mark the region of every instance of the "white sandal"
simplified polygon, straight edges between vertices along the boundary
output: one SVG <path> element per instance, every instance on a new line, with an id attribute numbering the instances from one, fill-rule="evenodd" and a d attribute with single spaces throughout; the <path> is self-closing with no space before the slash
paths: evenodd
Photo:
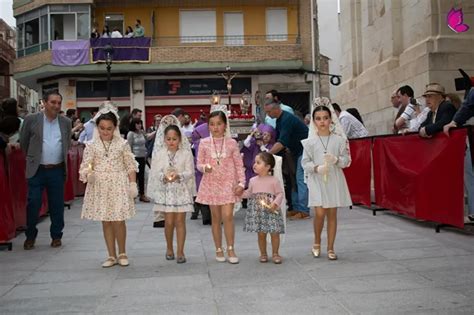
<path id="1" fill-rule="evenodd" d="M 232 264 L 238 264 L 239 262 L 239 258 L 236 256 L 228 256 L 228 262 Z M 228 245 L 227 252 L 231 251 L 234 251 L 234 249 L 232 245 L 230 245 L 229 247 Z"/>
<path id="2" fill-rule="evenodd" d="M 221 253 L 225 253 L 224 252 L 222 248 L 217 248 L 216 250 L 216 261 L 219 262 L 225 262 L 226 260 L 225 256 L 217 256 L 217 254 Z"/>
<path id="3" fill-rule="evenodd" d="M 321 251 L 321 245 L 319 244 L 314 244 L 312 248 L 312 253 L 314 258 L 316 258 L 320 257 Z"/>
<path id="4" fill-rule="evenodd" d="M 117 259 L 114 257 L 111 256 L 109 257 L 103 262 L 102 267 L 105 268 L 109 268 L 117 264 Z"/>
<path id="5" fill-rule="evenodd" d="M 124 253 L 118 255 L 118 263 L 119 265 L 124 267 L 129 265 L 129 263 L 127 255 Z"/>

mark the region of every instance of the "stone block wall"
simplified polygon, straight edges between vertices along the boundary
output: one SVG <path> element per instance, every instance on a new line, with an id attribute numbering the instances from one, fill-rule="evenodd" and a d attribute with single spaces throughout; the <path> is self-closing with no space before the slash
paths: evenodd
<path id="1" fill-rule="evenodd" d="M 447 92 L 455 92 L 454 79 L 460 75 L 457 69 L 462 68 L 474 77 L 474 32 L 470 31 L 463 34 L 457 34 L 450 30 L 446 24 L 446 15 L 452 7 L 462 7 L 466 21 L 474 21 L 474 3 L 470 1 L 439 0 L 427 1 L 368 0 L 364 1 L 341 1 L 342 68 L 343 82 L 336 90 L 334 100 L 346 107 L 357 107 L 365 119 L 366 124 L 371 134 L 382 134 L 390 132 L 395 114 L 390 102 L 391 93 L 399 87 L 406 84 L 412 86 L 415 92 L 415 97 L 423 101 L 422 96 L 426 83 L 437 82 L 445 86 Z"/>

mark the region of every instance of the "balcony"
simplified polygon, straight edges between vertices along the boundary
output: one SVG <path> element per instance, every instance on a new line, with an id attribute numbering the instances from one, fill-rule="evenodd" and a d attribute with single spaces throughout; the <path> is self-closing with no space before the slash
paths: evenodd
<path id="1" fill-rule="evenodd" d="M 0 39 L 0 58 L 8 63 L 10 63 L 14 60 L 15 56 L 15 52 L 14 48 L 9 45 L 8 42 L 2 39 Z"/>
<path id="2" fill-rule="evenodd" d="M 303 55 L 299 36 L 295 35 L 278 35 L 270 37 L 264 35 L 254 36 L 226 36 L 204 37 L 159 37 L 153 39 L 150 54 L 150 66 L 156 65 L 158 70 L 160 64 L 164 64 L 202 62 L 222 62 L 241 63 L 270 61 L 301 61 Z M 23 72 L 35 69 L 45 65 L 51 65 L 52 55 L 50 50 L 40 52 L 15 59 L 15 73 Z M 79 72 L 82 66 L 77 68 Z M 139 71 L 139 64 L 136 69 Z"/>

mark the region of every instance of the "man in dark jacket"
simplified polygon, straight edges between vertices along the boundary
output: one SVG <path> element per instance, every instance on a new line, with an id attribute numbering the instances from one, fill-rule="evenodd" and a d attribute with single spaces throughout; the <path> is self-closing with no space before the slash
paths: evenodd
<path id="1" fill-rule="evenodd" d="M 443 86 L 437 83 L 431 83 L 426 86 L 426 90 L 423 96 L 426 101 L 426 105 L 430 110 L 425 121 L 420 125 L 419 133 L 421 137 L 429 138 L 439 132 L 443 131 L 443 127 L 451 121 L 456 112 L 455 106 L 445 100 L 445 90 Z"/>

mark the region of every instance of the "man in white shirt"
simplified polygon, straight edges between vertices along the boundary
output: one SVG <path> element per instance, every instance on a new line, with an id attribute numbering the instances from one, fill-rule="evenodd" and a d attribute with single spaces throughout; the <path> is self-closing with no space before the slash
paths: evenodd
<path id="1" fill-rule="evenodd" d="M 189 139 L 191 139 L 192 131 L 193 133 L 194 128 L 193 124 L 191 122 L 191 118 L 189 114 L 185 112 L 184 117 L 184 121 L 182 125 L 182 130 L 184 130 L 184 135 Z"/>
<path id="2" fill-rule="evenodd" d="M 348 138 L 350 139 L 366 137 L 369 135 L 368 131 L 362 123 L 350 113 L 346 111 L 342 111 L 340 107 L 337 103 L 333 103 L 332 105 Z"/>
<path id="3" fill-rule="evenodd" d="M 396 119 L 394 127 L 398 133 L 402 133 L 407 130 L 410 126 L 410 120 L 414 119 L 419 113 L 419 109 L 414 101 L 413 102 L 414 96 L 414 91 L 410 86 L 406 85 L 401 87 L 397 90 L 397 94 L 403 107 L 405 108 L 402 114 Z"/>

